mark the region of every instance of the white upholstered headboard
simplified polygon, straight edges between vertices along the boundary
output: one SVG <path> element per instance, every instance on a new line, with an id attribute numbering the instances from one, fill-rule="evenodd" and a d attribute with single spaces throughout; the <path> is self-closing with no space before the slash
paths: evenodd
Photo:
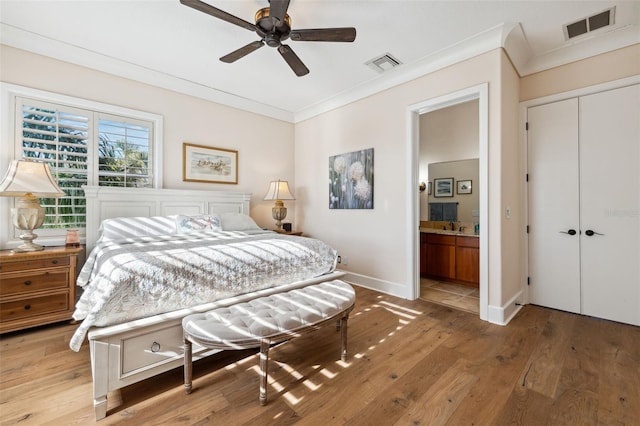
<path id="1" fill-rule="evenodd" d="M 162 216 L 178 214 L 190 215 L 233 212 L 242 213 L 249 215 L 251 194 L 239 192 L 141 188 L 123 188 L 88 186 L 83 186 L 86 199 L 86 239 L 87 253 L 93 248 L 98 237 L 99 226 L 102 220 L 117 217 L 141 217 Z"/>

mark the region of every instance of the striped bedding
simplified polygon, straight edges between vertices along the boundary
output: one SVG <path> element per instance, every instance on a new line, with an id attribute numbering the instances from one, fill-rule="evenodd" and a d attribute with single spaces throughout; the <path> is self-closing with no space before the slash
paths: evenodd
<path id="1" fill-rule="evenodd" d="M 78 278 L 77 284 L 84 289 L 73 316 L 77 320 L 82 320 L 70 343 L 71 349 L 78 351 L 89 329 L 95 326 L 107 326 L 199 305 L 229 297 L 319 276 L 333 271 L 336 266 L 337 252 L 325 243 L 316 239 L 283 235 L 268 231 L 238 232 L 203 231 L 196 233 L 138 237 L 115 241 L 99 242 L 92 251 Z"/>

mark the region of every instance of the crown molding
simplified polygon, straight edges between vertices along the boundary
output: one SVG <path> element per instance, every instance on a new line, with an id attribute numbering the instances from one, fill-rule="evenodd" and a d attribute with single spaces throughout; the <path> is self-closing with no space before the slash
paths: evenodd
<path id="1" fill-rule="evenodd" d="M 501 47 L 505 34 L 505 30 L 510 31 L 513 25 L 501 24 L 451 46 L 427 56 L 412 64 L 403 64 L 386 72 L 376 79 L 344 92 L 322 102 L 299 111 L 295 113 L 294 123 L 300 122 L 326 112 L 367 97 L 382 91 L 407 82 L 452 65 Z"/>
<path id="2" fill-rule="evenodd" d="M 504 48 L 520 76 L 524 76 L 610 51 L 615 49 L 640 43 L 640 34 L 633 25 L 610 30 L 608 34 L 587 37 L 555 50 L 534 57 L 520 23 L 503 23 L 453 45 L 427 56 L 412 64 L 405 64 L 390 70 L 370 81 L 297 111 L 288 111 L 229 93 L 198 83 L 112 57 L 84 48 L 49 38 L 5 24 L 0 23 L 3 44 L 88 68 L 195 97 L 245 111 L 295 124 L 444 68 L 498 48 Z"/>
<path id="3" fill-rule="evenodd" d="M 77 46 L 49 38 L 2 23 L 0 23 L 0 32 L 2 36 L 2 44 L 103 72 L 154 86 L 159 87 L 246 111 L 289 122 L 293 121 L 293 113 L 228 93 L 191 81 L 105 55 Z"/>
<path id="4" fill-rule="evenodd" d="M 510 55 L 516 53 L 516 49 L 509 50 L 510 56 L 520 76 L 525 76 L 581 60 L 640 43 L 640 33 L 637 26 L 629 25 L 623 27 L 613 28 L 605 33 L 591 34 L 571 42 L 567 42 L 564 46 L 535 56 L 532 55 L 519 57 Z"/>

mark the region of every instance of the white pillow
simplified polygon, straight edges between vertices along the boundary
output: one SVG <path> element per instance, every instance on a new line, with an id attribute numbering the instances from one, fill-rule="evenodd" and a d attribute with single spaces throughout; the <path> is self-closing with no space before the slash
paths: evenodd
<path id="1" fill-rule="evenodd" d="M 171 215 L 169 216 L 139 217 L 123 217 L 107 219 L 103 220 L 100 226 L 100 240 L 119 240 L 133 237 L 144 236 L 176 234 L 176 216 Z"/>
<path id="2" fill-rule="evenodd" d="M 220 217 L 216 214 L 212 214 L 210 215 L 200 215 L 194 216 L 178 215 L 176 219 L 176 228 L 179 233 L 188 233 L 206 230 L 217 231 L 222 231 Z"/>
<path id="3" fill-rule="evenodd" d="M 250 216 L 240 213 L 223 213 L 220 215 L 222 226 L 222 230 L 227 231 L 238 231 L 257 230 L 261 230 L 261 229 Z"/>

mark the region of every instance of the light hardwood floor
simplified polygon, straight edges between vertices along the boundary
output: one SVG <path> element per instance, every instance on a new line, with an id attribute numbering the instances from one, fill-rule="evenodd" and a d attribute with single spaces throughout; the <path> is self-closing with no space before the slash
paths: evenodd
<path id="1" fill-rule="evenodd" d="M 505 424 L 638 425 L 640 421 L 640 328 L 527 305 L 506 328 L 480 321 L 476 315 L 423 301 L 408 301 L 358 288 L 357 303 L 349 321 L 349 362 L 339 362 L 339 335 L 332 326 L 299 338 L 271 350 L 269 402 L 264 408 L 259 405 L 257 359 L 254 351 L 228 352 L 194 364 L 194 391 L 190 396 L 183 393 L 181 368 L 110 394 L 108 417 L 98 425 L 220 424 L 383 425 L 480 425 Z M 67 347 L 76 326 L 63 324 L 1 336 L 0 420 L 3 425 L 86 425 L 94 423 L 89 355 L 86 343 L 78 354 Z"/>

